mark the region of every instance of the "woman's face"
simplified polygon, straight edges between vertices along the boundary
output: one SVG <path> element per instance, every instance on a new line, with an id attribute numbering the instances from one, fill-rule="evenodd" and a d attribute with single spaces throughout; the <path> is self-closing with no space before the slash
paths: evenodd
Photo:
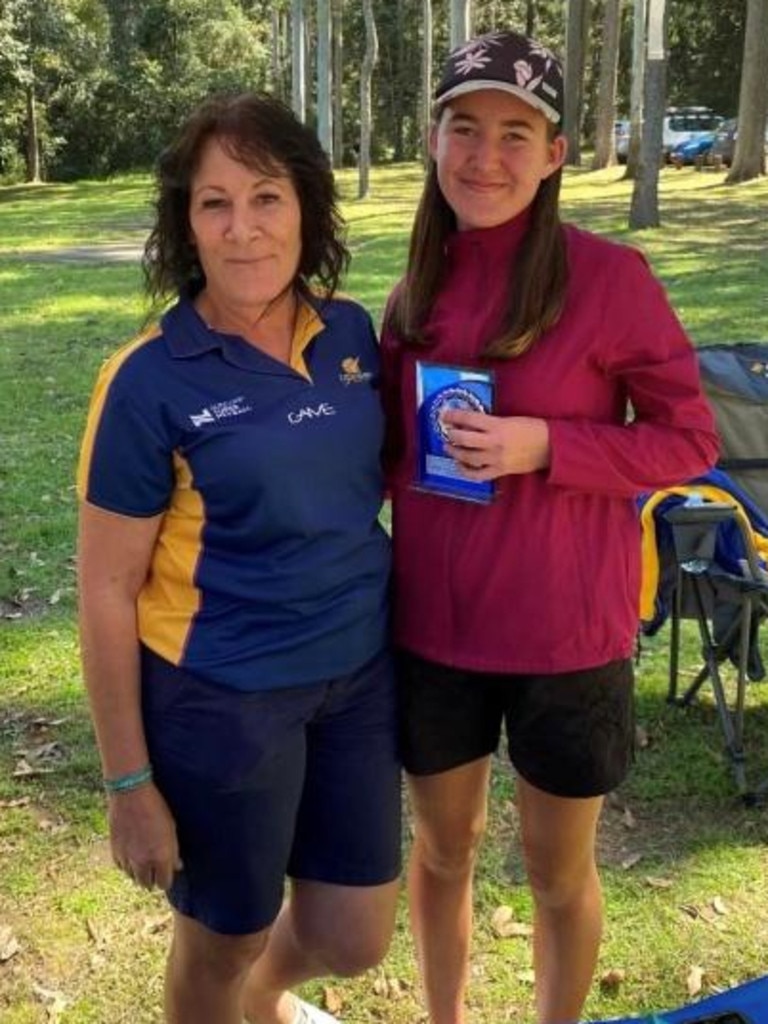
<path id="1" fill-rule="evenodd" d="M 295 279 L 301 256 L 301 209 L 298 194 L 288 174 L 274 176 L 252 169 L 231 157 L 214 137 L 203 148 L 198 167 L 191 181 L 189 211 L 190 230 L 206 280 L 206 293 L 212 302 L 229 307 L 257 311 L 267 305 L 290 286 Z"/>
<path id="2" fill-rule="evenodd" d="M 444 108 L 430 135 L 430 152 L 436 164 L 438 182 L 444 197 L 454 212 L 459 230 L 494 227 L 511 219 L 528 207 L 535 197 L 541 182 L 557 170 L 564 162 L 566 147 L 564 137 L 549 138 L 548 123 L 545 115 L 521 99 L 500 90 L 490 89 L 472 92 L 452 99 Z"/>

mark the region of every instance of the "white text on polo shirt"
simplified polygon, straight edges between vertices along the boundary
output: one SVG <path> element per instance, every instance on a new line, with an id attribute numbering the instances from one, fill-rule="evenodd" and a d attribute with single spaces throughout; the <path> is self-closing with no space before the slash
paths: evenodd
<path id="1" fill-rule="evenodd" d="M 297 425 L 308 419 L 313 419 L 336 415 L 336 409 L 329 403 L 322 403 L 315 407 L 308 406 L 296 411 L 293 411 L 288 414 L 288 420 L 291 425 Z"/>
<path id="2" fill-rule="evenodd" d="M 243 396 L 239 396 L 229 400 L 212 404 L 203 408 L 198 414 L 190 414 L 191 423 L 196 427 L 245 414 L 251 411 L 251 406 L 247 405 Z"/>

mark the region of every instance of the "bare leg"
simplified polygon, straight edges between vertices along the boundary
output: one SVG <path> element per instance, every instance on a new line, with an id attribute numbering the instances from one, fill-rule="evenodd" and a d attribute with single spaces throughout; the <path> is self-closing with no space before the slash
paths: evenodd
<path id="1" fill-rule="evenodd" d="M 482 759 L 436 775 L 409 777 L 412 809 L 415 817 L 415 832 L 409 870 L 410 918 L 420 964 L 424 991 L 431 1024 L 463 1024 L 465 991 L 467 986 L 472 925 L 473 865 L 485 826 L 490 758 Z"/>
<path id="2" fill-rule="evenodd" d="M 167 1024 L 242 1024 L 242 987 L 253 960 L 261 954 L 267 943 L 268 931 L 242 936 L 225 936 L 211 931 L 189 917 L 174 912 L 174 933 L 166 970 L 165 1013 Z"/>
<path id="3" fill-rule="evenodd" d="M 572 799 L 549 795 L 518 778 L 517 787 L 524 856 L 535 903 L 534 942 L 534 963 L 536 979 L 536 999 L 539 1024 L 567 1024 L 578 1021 L 593 977 L 602 931 L 602 896 L 595 860 L 595 838 L 603 798 Z"/>
<path id="4" fill-rule="evenodd" d="M 291 899 L 284 906 L 272 930 L 265 952 L 252 966 L 245 985 L 244 1004 L 247 1020 L 256 1024 L 291 1024 L 295 1011 L 295 1003 L 288 990 L 309 979 L 326 975 L 354 976 L 378 964 L 387 951 L 394 927 L 399 881 L 377 886 L 352 887 L 298 880 L 293 883 Z"/>

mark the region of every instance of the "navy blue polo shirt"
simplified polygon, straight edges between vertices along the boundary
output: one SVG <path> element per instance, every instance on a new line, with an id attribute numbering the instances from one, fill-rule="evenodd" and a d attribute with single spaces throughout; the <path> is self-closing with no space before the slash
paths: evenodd
<path id="1" fill-rule="evenodd" d="M 212 681 L 245 691 L 309 684 L 352 672 L 382 648 L 387 630 L 389 540 L 377 521 L 383 492 L 380 458 L 384 423 L 380 406 L 378 343 L 368 314 L 357 303 L 338 297 L 331 301 L 308 299 L 300 305 L 290 367 L 239 338 L 209 330 L 190 302 L 181 301 L 164 316 L 159 327 L 116 352 L 101 370 L 92 400 L 77 473 L 80 500 L 125 516 L 163 516 L 148 577 L 138 599 L 139 638 L 161 657 Z"/>

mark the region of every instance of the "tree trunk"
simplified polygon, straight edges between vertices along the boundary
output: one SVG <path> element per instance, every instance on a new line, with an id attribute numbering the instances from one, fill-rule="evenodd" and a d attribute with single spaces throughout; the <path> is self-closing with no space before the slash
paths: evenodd
<path id="1" fill-rule="evenodd" d="M 621 0 L 605 0 L 602 42 L 600 53 L 600 71 L 598 93 L 595 154 L 592 169 L 604 168 L 617 163 L 614 123 L 616 118 L 616 93 L 618 69 Z"/>
<path id="2" fill-rule="evenodd" d="M 271 69 L 271 88 L 275 96 L 279 96 L 281 91 L 280 87 L 281 83 L 281 51 L 280 16 L 280 12 L 277 7 L 272 7 L 272 43 L 269 54 Z"/>
<path id="3" fill-rule="evenodd" d="M 537 9 L 537 0 L 526 0 L 526 23 L 525 32 L 528 37 L 535 37 L 536 33 Z"/>
<path id="4" fill-rule="evenodd" d="M 429 137 L 431 121 L 432 91 L 432 85 L 433 25 L 431 0 L 422 0 L 422 21 L 423 31 L 421 77 L 421 104 L 420 117 L 422 128 L 421 136 L 422 140 L 422 154 L 424 165 L 428 167 L 429 159 Z"/>
<path id="5" fill-rule="evenodd" d="M 471 18 L 471 0 L 451 0 L 450 11 L 450 44 L 452 49 L 469 39 L 472 33 Z"/>
<path id="6" fill-rule="evenodd" d="M 667 13 L 666 0 L 649 0 L 647 61 L 645 75 L 644 106 L 645 113 L 637 175 L 634 184 L 629 219 L 629 227 L 634 230 L 659 226 L 658 189 L 659 168 L 662 160 L 663 122 L 666 103 L 666 30 Z"/>
<path id="7" fill-rule="evenodd" d="M 630 104 L 630 133 L 625 178 L 634 179 L 637 175 L 643 124 L 643 104 L 645 65 L 645 45 L 647 22 L 647 0 L 634 0 L 632 66 L 632 74 Z"/>
<path id="8" fill-rule="evenodd" d="M 581 163 L 580 145 L 583 96 L 583 86 L 589 22 L 589 7 L 588 0 L 568 0 L 567 8 L 563 128 L 568 144 L 567 163 L 578 167 Z"/>
<path id="9" fill-rule="evenodd" d="M 333 159 L 334 166 L 339 167 L 343 165 L 343 9 L 343 0 L 332 0 L 331 16 L 332 20 L 332 92 L 333 96 L 332 115 Z"/>
<path id="10" fill-rule="evenodd" d="M 317 134 L 324 149 L 332 159 L 333 140 L 332 135 L 332 89 L 330 0 L 317 0 Z"/>
<path id="11" fill-rule="evenodd" d="M 31 81 L 26 87 L 26 181 L 31 182 L 39 182 L 41 178 L 40 150 L 36 100 L 34 85 Z"/>
<path id="12" fill-rule="evenodd" d="M 392 85 L 395 98 L 402 95 L 401 90 L 405 85 L 403 73 L 406 61 L 404 55 L 403 0 L 396 0 L 395 49 L 395 64 L 392 75 L 393 80 Z M 394 135 L 394 150 L 393 157 L 395 162 L 401 162 L 404 158 L 404 112 L 402 104 L 396 100 L 392 105 L 392 118 L 391 122 Z"/>
<path id="13" fill-rule="evenodd" d="M 372 4 L 373 0 L 363 0 L 363 12 L 366 34 L 366 47 L 361 69 L 360 86 L 360 129 L 358 198 L 365 198 L 369 192 L 370 156 L 370 142 L 372 125 L 371 100 L 373 71 L 378 59 L 378 39 Z"/>
<path id="14" fill-rule="evenodd" d="M 731 184 L 753 179 L 765 173 L 765 135 L 768 112 L 768 90 L 765 79 L 765 69 L 768 65 L 768 0 L 748 0 L 738 114 L 738 131 L 732 165 L 725 182 Z"/>
<path id="15" fill-rule="evenodd" d="M 304 5 L 303 0 L 292 0 L 291 7 L 292 63 L 292 108 L 302 122 L 306 120 L 306 59 Z"/>

